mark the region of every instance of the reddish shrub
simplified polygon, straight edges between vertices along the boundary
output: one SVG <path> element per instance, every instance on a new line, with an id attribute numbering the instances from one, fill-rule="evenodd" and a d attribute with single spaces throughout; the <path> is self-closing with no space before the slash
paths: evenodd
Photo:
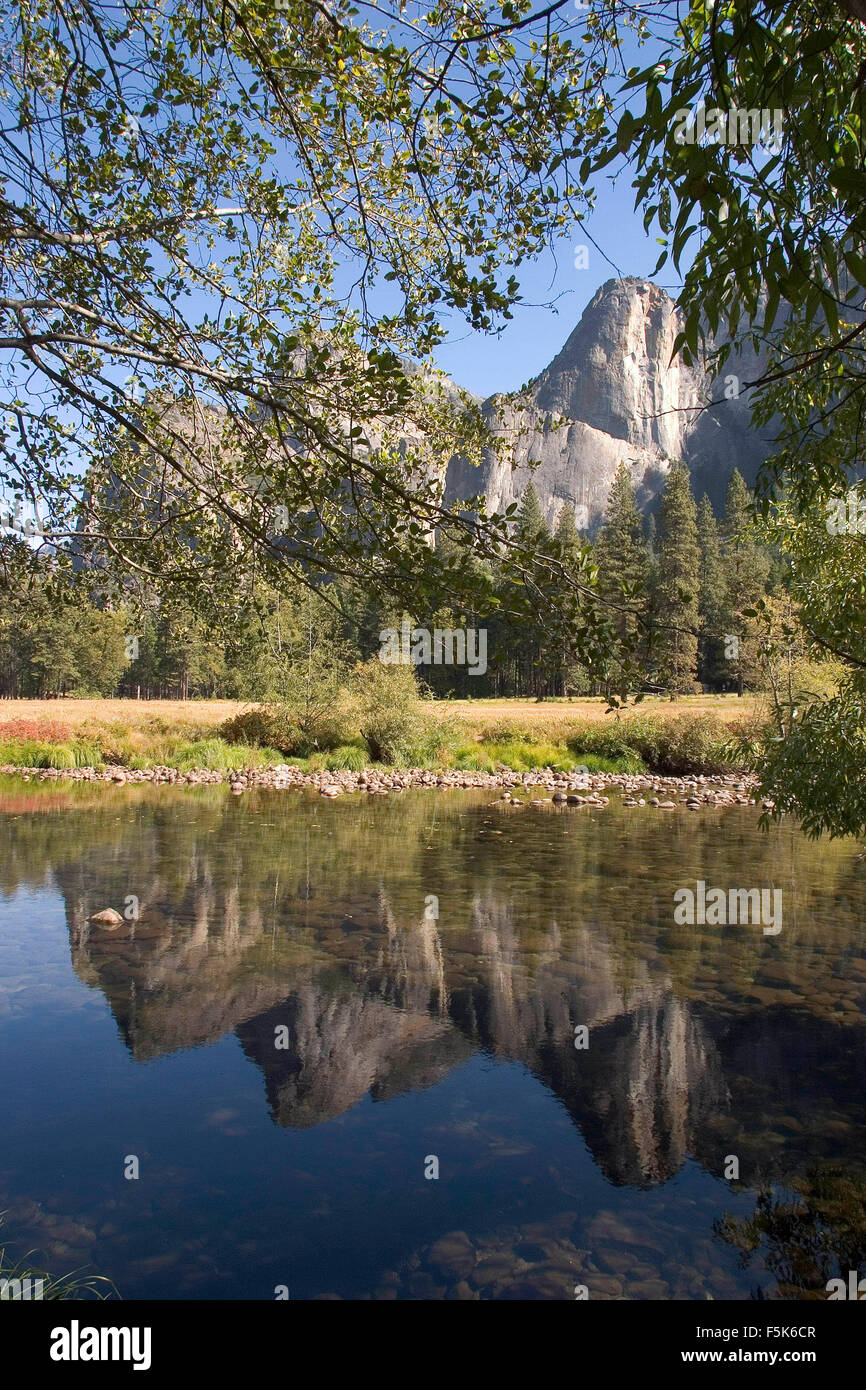
<path id="1" fill-rule="evenodd" d="M 68 742 L 72 735 L 72 730 L 58 721 L 50 719 L 36 719 L 19 718 L 0 722 L 0 740 L 35 741 L 60 744 Z"/>

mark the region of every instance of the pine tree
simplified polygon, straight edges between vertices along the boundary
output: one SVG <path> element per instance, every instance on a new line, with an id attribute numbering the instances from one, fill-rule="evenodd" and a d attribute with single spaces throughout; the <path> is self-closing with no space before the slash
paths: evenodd
<path id="1" fill-rule="evenodd" d="M 574 505 L 571 501 L 565 501 L 558 514 L 554 536 L 566 574 L 577 573 L 585 545 L 576 524 Z M 576 675 L 574 644 L 567 629 L 556 647 L 551 673 L 551 687 L 561 695 L 566 695 L 570 677 Z"/>
<path id="2" fill-rule="evenodd" d="M 542 616 L 545 589 L 550 584 L 550 575 L 543 562 L 533 565 L 533 555 L 549 554 L 550 532 L 545 519 L 534 483 L 530 479 L 523 493 L 514 523 L 514 540 L 528 554 L 520 559 L 527 573 L 527 582 L 511 592 L 506 585 L 505 602 L 513 595 L 521 605 L 530 597 L 536 611 L 527 611 L 512 623 L 511 651 L 522 693 L 531 693 L 540 699 L 547 692 L 557 657 L 548 651 Z"/>
<path id="3" fill-rule="evenodd" d="M 659 682 L 674 694 L 693 693 L 696 681 L 699 616 L 700 567 L 697 525 L 697 511 L 691 489 L 689 472 L 685 464 L 675 464 L 668 476 L 662 497 L 659 521 L 659 566 L 657 588 L 658 623 L 657 656 Z"/>
<path id="4" fill-rule="evenodd" d="M 754 509 L 752 496 L 741 474 L 735 469 L 729 482 L 722 532 L 724 566 L 727 592 L 726 601 L 726 634 L 730 640 L 726 643 L 727 665 L 730 675 L 737 682 L 738 694 L 742 695 L 746 679 L 754 673 L 755 662 L 754 641 L 750 639 L 750 623 L 744 614 L 765 591 L 769 572 L 769 557 L 766 549 L 756 537 L 754 527 Z"/>
<path id="5" fill-rule="evenodd" d="M 531 549 L 540 542 L 549 539 L 550 534 L 534 484 L 530 479 L 522 495 L 515 520 L 515 534 L 519 544 Z"/>
<path id="6" fill-rule="evenodd" d="M 575 519 L 574 504 L 570 501 L 566 501 L 560 510 L 557 520 L 555 532 L 555 538 L 562 550 L 563 557 L 566 561 L 579 551 L 581 543 Z"/>
<path id="7" fill-rule="evenodd" d="M 727 588 L 719 528 L 708 496 L 704 493 L 698 506 L 697 522 L 700 563 L 699 612 L 701 630 L 699 645 L 699 673 L 702 683 L 717 684 L 727 675 L 724 666 L 724 642 Z"/>
<path id="8" fill-rule="evenodd" d="M 645 591 L 648 569 L 643 520 L 637 506 L 634 489 L 628 468 L 623 462 L 617 470 L 608 499 L 607 518 L 597 538 L 595 556 L 603 591 L 621 607 L 612 618 L 623 648 L 613 659 L 610 669 L 611 682 L 624 698 L 632 670 L 633 653 L 638 634 L 638 622 L 645 609 Z"/>

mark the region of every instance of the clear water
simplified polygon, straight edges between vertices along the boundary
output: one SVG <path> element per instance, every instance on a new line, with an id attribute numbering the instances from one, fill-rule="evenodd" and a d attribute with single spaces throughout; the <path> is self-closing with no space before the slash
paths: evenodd
<path id="1" fill-rule="evenodd" d="M 9 1254 L 31 1251 L 55 1275 L 80 1266 L 111 1278 L 124 1298 L 272 1299 L 280 1286 L 293 1298 L 572 1298 L 582 1285 L 592 1298 L 687 1299 L 809 1296 L 865 1258 L 866 872 L 856 842 L 807 842 L 790 823 L 762 833 L 755 809 L 662 812 L 490 805 L 490 792 L 422 792 L 333 802 L 297 792 L 95 787 L 8 782 L 0 790 L 0 1207 Z M 700 878 L 712 886 L 782 888 L 783 928 L 773 937 L 757 925 L 677 926 L 672 894 Z M 123 912 L 133 894 L 141 915 L 114 933 L 93 930 L 88 917 L 107 906 Z M 588 1048 L 575 1049 L 575 1026 L 588 1025 Z M 138 1180 L 123 1176 L 130 1155 L 139 1159 Z"/>

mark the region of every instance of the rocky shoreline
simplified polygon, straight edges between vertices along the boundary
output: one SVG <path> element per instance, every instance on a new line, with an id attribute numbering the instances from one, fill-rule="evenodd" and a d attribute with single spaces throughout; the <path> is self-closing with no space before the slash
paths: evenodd
<path id="1" fill-rule="evenodd" d="M 608 791 L 621 792 L 621 804 L 627 807 L 645 806 L 660 810 L 675 810 L 681 805 L 693 811 L 713 806 L 756 805 L 757 778 L 744 774 L 676 776 L 616 773 L 558 772 L 548 768 L 522 772 L 503 770 L 496 772 L 367 769 L 359 772 L 345 770 L 311 772 L 286 764 L 255 770 L 229 772 L 197 769 L 185 772 L 164 765 L 145 770 L 115 768 L 40 769 L 0 765 L 0 776 L 12 775 L 37 782 L 65 780 L 116 785 L 141 784 L 183 786 L 227 784 L 234 796 L 259 787 L 281 790 L 312 790 L 330 799 L 352 794 L 385 795 L 416 788 L 439 790 L 464 789 L 497 790 L 503 794 L 493 803 L 514 806 L 551 803 L 558 805 L 605 807 L 609 802 Z M 772 803 L 764 801 L 763 808 L 772 810 Z"/>

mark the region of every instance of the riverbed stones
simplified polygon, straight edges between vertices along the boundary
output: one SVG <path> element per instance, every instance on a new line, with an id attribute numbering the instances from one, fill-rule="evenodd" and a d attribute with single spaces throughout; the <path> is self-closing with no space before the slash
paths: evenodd
<path id="1" fill-rule="evenodd" d="M 603 1272 L 615 1276 L 626 1276 L 635 1272 L 635 1258 L 633 1253 L 622 1250 L 610 1249 L 612 1250 L 601 1250 L 596 1256 L 596 1261 Z"/>
<path id="2" fill-rule="evenodd" d="M 475 1268 L 476 1262 L 475 1249 L 466 1233 L 458 1230 L 447 1233 L 434 1243 L 429 1253 L 428 1261 L 434 1268 L 447 1277 L 452 1277 L 459 1281 L 468 1278 Z"/>
<path id="3" fill-rule="evenodd" d="M 445 1299 L 449 1301 L 476 1301 L 480 1298 L 478 1292 L 473 1290 L 465 1280 L 461 1280 L 446 1292 Z"/>
<path id="4" fill-rule="evenodd" d="M 143 784 L 178 787 L 225 785 L 232 796 L 267 788 L 287 793 L 315 792 L 327 799 L 349 798 L 350 804 L 359 796 L 389 796 L 408 789 L 463 790 L 487 790 L 498 793 L 495 804 L 502 809 L 532 805 L 542 814 L 544 805 L 603 811 L 617 793 L 616 803 L 630 809 L 647 805 L 655 809 L 672 810 L 683 804 L 690 810 L 716 810 L 755 805 L 756 778 L 736 773 L 681 777 L 640 774 L 567 772 L 548 768 L 520 772 L 500 767 L 494 772 L 448 770 L 367 768 L 362 770 L 306 771 L 295 765 L 281 764 L 271 767 L 224 772 L 208 769 L 179 770 L 160 765 L 148 770 L 76 768 L 31 770 L 10 765 L 0 767 L 0 775 L 15 775 L 42 782 L 63 779 L 122 787 Z"/>
<path id="5" fill-rule="evenodd" d="M 621 1296 L 623 1292 L 623 1284 L 620 1278 L 610 1275 L 605 1275 L 598 1273 L 593 1273 L 584 1280 L 588 1285 L 590 1297 L 597 1296 L 603 1296 L 609 1298 Z"/>
<path id="6" fill-rule="evenodd" d="M 481 1260 L 473 1271 L 472 1280 L 476 1287 L 484 1288 L 491 1285 L 508 1280 L 513 1273 L 513 1260 L 507 1252 L 497 1252 Z"/>

